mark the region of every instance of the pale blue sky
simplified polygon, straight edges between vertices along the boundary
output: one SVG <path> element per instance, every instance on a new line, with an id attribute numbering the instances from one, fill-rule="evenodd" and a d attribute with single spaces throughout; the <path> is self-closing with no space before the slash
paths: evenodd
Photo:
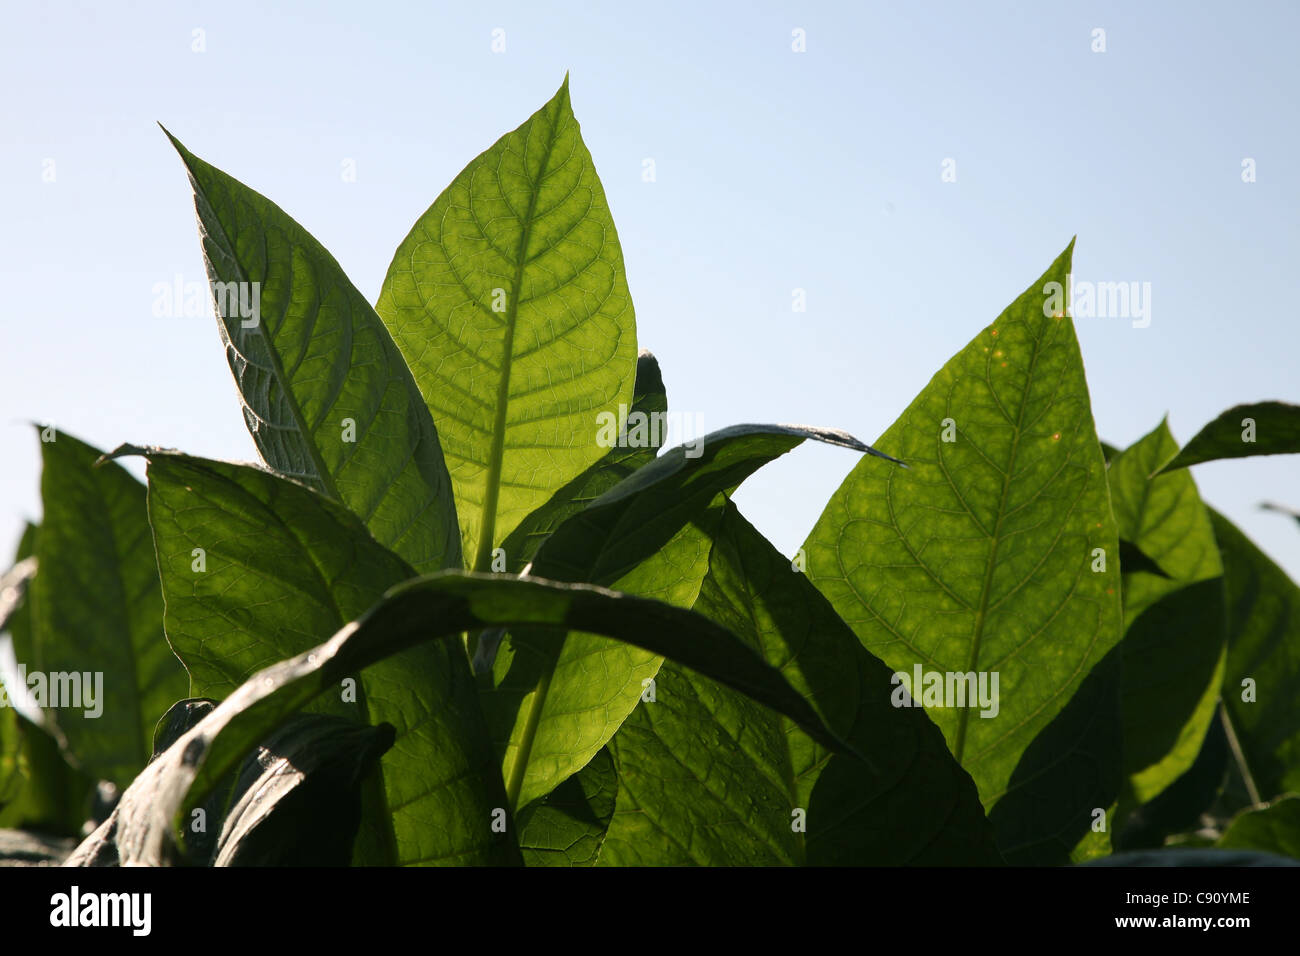
<path id="1" fill-rule="evenodd" d="M 1300 6 L 1293 3 L 382 3 L 224 3 L 8 4 L 0 47 L 0 273 L 4 296 L 0 381 L 0 548 L 16 539 L 22 518 L 39 516 L 37 442 L 26 421 L 45 420 L 106 448 L 128 440 L 225 458 L 255 458 L 212 319 L 152 316 L 156 283 L 204 280 L 189 188 L 179 161 L 154 123 L 161 120 L 196 153 L 272 198 L 322 240 L 373 302 L 394 249 L 415 219 L 468 161 L 548 99 L 569 70 L 573 103 L 619 228 L 642 343 L 660 356 L 673 410 L 696 414 L 708 430 L 738 421 L 793 421 L 838 426 L 874 442 L 943 363 L 1041 273 L 1075 233 L 1077 279 L 1151 283 L 1151 326 L 1137 330 L 1126 318 L 1077 321 L 1100 434 L 1121 446 L 1145 434 L 1167 412 L 1181 442 L 1231 404 L 1262 399 L 1300 400 L 1297 214 L 1300 210 L 1300 72 L 1294 52 Z M 1300 506 L 1300 458 L 1281 457 L 1197 467 L 1201 491 L 1295 575 L 1300 574 L 1300 532 L 1292 521 L 1256 509 L 1262 499 Z M 784 552 L 793 552 L 856 457 L 837 449 L 802 447 L 750 480 L 738 500 Z M 791 312 L 793 288 L 806 289 L 807 313 Z M 1257 161 L 1257 183 L 1241 182 L 1244 157 Z M 956 160 L 957 182 L 941 182 L 943 159 Z M 791 51 L 793 29 L 806 30 L 806 53 Z M 505 30 L 506 52 L 491 52 L 493 28 Z M 1091 52 L 1096 27 L 1106 30 L 1106 53 Z M 655 160 L 657 182 L 642 182 L 643 159 Z M 357 182 L 343 182 L 341 163 L 355 160 Z M 194 29 L 203 29 L 206 52 L 192 52 Z"/>

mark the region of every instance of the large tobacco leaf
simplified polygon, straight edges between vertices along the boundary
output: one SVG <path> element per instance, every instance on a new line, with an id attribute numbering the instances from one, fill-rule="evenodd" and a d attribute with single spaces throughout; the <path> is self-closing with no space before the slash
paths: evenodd
<path id="1" fill-rule="evenodd" d="M 926 706 L 958 760 L 973 775 L 986 809 L 1005 797 L 1028 747 L 1065 707 L 1122 633 L 1118 561 L 1094 572 L 1097 554 L 1118 555 L 1118 540 L 1077 339 L 1070 318 L 1052 310 L 1051 282 L 1066 287 L 1073 242 L 1045 273 L 941 370 L 877 444 L 910 465 L 904 470 L 864 458 L 834 494 L 805 544 L 809 575 L 870 651 L 904 674 L 972 674 L 998 677 L 1000 701 L 996 716 L 986 718 L 970 706 Z"/>
<path id="2" fill-rule="evenodd" d="M 20 660 L 30 673 L 42 673 L 52 685 L 70 686 L 57 675 L 78 675 L 84 705 L 92 688 L 100 694 L 93 707 L 65 705 L 46 709 L 46 716 L 86 771 L 124 787 L 149 760 L 154 726 L 175 701 L 186 695 L 185 671 L 167 643 L 163 629 L 163 600 L 147 515 L 145 487 L 114 461 L 96 466 L 102 452 L 67 434 L 50 432 L 54 440 L 42 441 L 44 518 L 35 542 L 39 571 L 31 586 L 30 660 Z"/>
<path id="3" fill-rule="evenodd" d="M 376 538 L 422 573 L 462 565 L 457 517 L 437 432 L 409 370 L 377 314 L 324 247 L 275 203 L 197 157 L 171 136 L 189 174 L 201 229 L 204 257 L 216 297 L 222 341 L 243 402 L 246 423 L 264 461 L 276 471 L 312 486 L 347 506 L 362 518 Z"/>
<path id="4" fill-rule="evenodd" d="M 618 239 L 605 195 L 571 108 L 567 78 L 557 94 L 528 120 L 473 160 L 420 218 L 396 251 L 376 307 L 408 363 L 438 427 L 451 475 L 467 563 L 476 570 L 489 570 L 494 549 L 531 513 L 607 453 L 598 442 L 600 415 L 623 416 L 632 397 L 637 349 L 634 315 Z"/>

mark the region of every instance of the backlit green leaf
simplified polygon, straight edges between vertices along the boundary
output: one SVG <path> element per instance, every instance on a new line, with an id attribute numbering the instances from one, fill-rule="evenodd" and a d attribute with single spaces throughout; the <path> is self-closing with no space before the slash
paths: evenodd
<path id="1" fill-rule="evenodd" d="M 1005 797 L 1025 750 L 1062 710 L 1122 633 L 1118 561 L 1094 572 L 1098 549 L 1116 556 L 1118 542 L 1080 354 L 1071 319 L 1053 313 L 1053 301 L 1068 280 L 1072 243 L 1049 270 L 941 370 L 877 444 L 910 465 L 902 470 L 865 457 L 835 493 L 807 541 L 808 574 L 866 646 L 894 670 L 945 683 L 947 674 L 998 675 L 1000 706 L 995 717 L 936 693 L 926 711 L 943 731 L 953 753 L 974 778 L 986 809 Z"/>
<path id="2" fill-rule="evenodd" d="M 637 347 L 634 317 L 618 239 L 602 186 L 571 109 L 567 79 L 554 98 L 520 126 L 473 160 L 420 218 L 396 251 L 376 307 L 409 365 L 437 425 L 453 483 L 465 555 L 475 570 L 489 571 L 493 550 L 531 513 L 607 453 L 598 440 L 602 415 L 621 419 L 632 396 Z"/>

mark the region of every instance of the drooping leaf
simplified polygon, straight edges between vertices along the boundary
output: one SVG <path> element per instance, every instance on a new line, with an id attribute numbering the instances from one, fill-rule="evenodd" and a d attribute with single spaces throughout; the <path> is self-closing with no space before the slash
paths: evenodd
<path id="1" fill-rule="evenodd" d="M 1001 706 L 996 716 L 985 720 L 970 706 L 926 706 L 952 750 L 975 780 L 986 808 L 992 808 L 1007 792 L 1014 771 L 1033 740 L 1058 715 L 1121 634 L 1119 568 L 1112 560 L 1101 573 L 1091 570 L 1096 548 L 1115 556 L 1118 541 L 1077 341 L 1070 318 L 1053 313 L 1053 300 L 1067 281 L 1073 243 L 1048 271 L 940 371 L 878 443 L 908 463 L 907 471 L 864 458 L 834 494 L 805 545 L 809 575 L 870 651 L 898 672 L 936 674 L 998 675 Z"/>
<path id="2" fill-rule="evenodd" d="M 1287 575 L 1226 518 L 1211 508 L 1210 517 L 1224 563 L 1229 633 L 1229 648 L 1222 694 L 1224 706 L 1240 746 L 1250 780 L 1259 799 L 1268 800 L 1286 792 L 1300 792 L 1300 710 L 1295 705 L 1300 696 L 1300 590 Z"/>
<path id="3" fill-rule="evenodd" d="M 699 615 L 663 604 L 586 585 L 448 571 L 403 584 L 390 592 L 383 602 L 318 647 L 257 673 L 143 771 L 123 796 L 114 840 L 123 863 L 157 864 L 168 858 L 179 815 L 199 804 L 251 747 L 317 695 L 337 687 L 338 681 L 390 655 L 423 642 L 452 637 L 465 630 L 487 627 L 547 626 L 558 635 L 569 629 L 602 633 L 675 658 L 765 702 L 794 719 L 810 736 L 825 746 L 852 753 L 852 748 L 827 729 L 804 699 L 775 671 L 735 637 Z M 513 850 L 517 847 L 513 834 L 500 837 Z M 484 818 L 479 825 L 488 830 L 493 820 Z"/>
<path id="4" fill-rule="evenodd" d="M 733 489 L 760 467 L 809 439 L 870 453 L 874 451 L 842 431 L 786 425 L 737 425 L 709 434 L 694 444 L 669 449 L 561 524 L 541 545 L 532 562 L 532 573 L 553 580 L 588 582 L 690 608 L 707 570 L 708 539 L 691 529 L 719 494 Z M 654 678 L 660 664 L 657 655 L 591 635 L 571 634 L 563 642 L 516 631 L 494 669 L 494 692 L 485 701 L 496 739 L 501 743 L 507 792 L 513 806 L 523 806 L 552 789 L 583 766 L 607 742 L 640 699 L 644 682 Z"/>
<path id="5" fill-rule="evenodd" d="M 266 464 L 344 503 L 364 521 L 376 538 L 422 573 L 461 565 L 457 515 L 436 429 L 411 375 L 379 317 L 321 244 L 273 202 L 200 159 L 168 134 L 185 164 L 193 187 L 206 264 L 217 301 L 220 333 L 243 401 L 245 421 Z"/>
<path id="6" fill-rule="evenodd" d="M 191 673 L 191 695 L 223 698 L 263 668 L 310 649 L 376 604 L 389 588 L 416 575 L 408 564 L 374 540 L 356 515 L 316 491 L 258 467 L 195 458 L 174 452 L 125 446 L 113 454 L 142 454 L 149 459 L 149 509 L 165 597 L 168 637 Z M 438 860 L 477 863 L 500 862 L 500 841 L 470 820 L 502 802 L 494 754 L 475 701 L 476 691 L 462 649 L 439 643 L 420 645 L 380 661 L 358 676 L 350 704 L 344 702 L 345 686 L 317 702 L 317 707 L 369 723 L 387 722 L 395 728 L 397 744 L 383 759 L 382 789 L 366 825 L 390 831 L 377 835 L 373 852 L 383 857 L 382 843 L 396 840 L 396 863 Z"/>
<path id="7" fill-rule="evenodd" d="M 1217 844 L 1219 848 L 1260 851 L 1300 859 L 1300 796 L 1289 796 L 1260 809 L 1248 810 L 1236 816 Z"/>
<path id="8" fill-rule="evenodd" d="M 601 853 L 601 865 L 924 864 L 995 864 L 1001 862 L 972 781 L 950 755 L 942 735 L 921 709 L 893 706 L 896 684 L 888 668 L 865 650 L 819 592 L 727 501 L 711 530 L 709 569 L 694 608 L 747 641 L 801 693 L 829 726 L 871 759 L 871 764 L 830 753 L 785 719 L 710 679 L 666 662 L 656 680 L 654 702 L 643 702 L 623 724 L 609 745 L 618 767 L 619 785 L 615 815 Z"/>
<path id="9" fill-rule="evenodd" d="M 162 596 L 148 520 L 145 487 L 115 462 L 96 467 L 101 452 L 61 431 L 54 440 L 42 442 L 44 518 L 36 542 L 40 570 L 31 586 L 32 658 L 18 663 L 42 675 L 62 692 L 72 690 L 73 706 L 50 707 L 45 713 L 86 771 L 124 787 L 149 759 L 154 724 L 186 692 L 185 672 L 164 637 Z"/>
<path id="10" fill-rule="evenodd" d="M 1202 428 L 1181 450 L 1159 469 L 1161 473 L 1209 461 L 1267 455 L 1300 453 L 1300 406 L 1274 401 L 1237 405 L 1226 411 Z"/>
<path id="11" fill-rule="evenodd" d="M 607 453 L 598 440 L 603 415 L 621 419 L 631 398 L 637 349 L 634 316 L 617 235 L 605 195 L 571 109 L 567 78 L 557 94 L 527 121 L 473 160 L 420 218 L 397 249 L 376 307 L 409 365 L 438 428 L 452 478 L 467 564 L 477 570 L 489 570 L 493 550 L 531 513 Z"/>
<path id="12" fill-rule="evenodd" d="M 1189 471 L 1147 477 L 1176 453 L 1177 445 L 1164 421 L 1157 428 L 1113 459 L 1108 472 L 1111 499 L 1121 539 L 1132 541 L 1166 573 L 1164 577 L 1124 565 L 1123 708 L 1125 767 L 1138 803 L 1148 801 L 1188 770 L 1201 750 L 1206 731 L 1217 709 L 1227 637 L 1222 581 L 1223 567 L 1209 518 Z"/>

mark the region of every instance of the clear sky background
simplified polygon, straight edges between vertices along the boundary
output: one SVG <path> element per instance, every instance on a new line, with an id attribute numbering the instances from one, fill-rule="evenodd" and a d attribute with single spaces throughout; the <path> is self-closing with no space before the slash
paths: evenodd
<path id="1" fill-rule="evenodd" d="M 1076 320 L 1101 437 L 1124 446 L 1168 416 L 1180 442 L 1232 404 L 1265 399 L 1300 401 L 1300 242 L 1299 3 L 920 3 L 788 2 L 222 3 L 6 3 L 0 40 L 0 283 L 0 550 L 16 541 L 23 519 L 39 517 L 39 446 L 28 421 L 47 421 L 106 449 L 128 440 L 219 458 L 256 458 L 212 318 L 152 315 L 155 284 L 205 281 L 188 181 L 155 121 L 162 121 L 197 154 L 274 199 L 327 246 L 373 303 L 397 243 L 465 163 L 544 104 L 570 70 L 572 101 L 617 221 L 642 344 L 659 355 L 673 409 L 697 415 L 707 430 L 746 420 L 836 425 L 874 442 L 945 362 L 1035 279 L 1076 233 L 1075 279 L 1151 283 L 1151 326 L 1137 329 L 1125 318 Z M 749 480 L 737 500 L 783 552 L 794 552 L 857 457 L 839 449 L 803 446 Z M 1300 576 L 1300 528 L 1257 507 L 1263 499 L 1300 507 L 1300 458 L 1285 456 L 1196 467 L 1200 490 L 1295 576 Z M 807 312 L 792 312 L 792 289 L 806 289 Z M 1256 160 L 1257 182 L 1241 181 L 1245 157 Z M 806 53 L 791 50 L 794 29 L 806 31 Z M 1106 52 L 1092 52 L 1094 28 L 1105 29 Z M 505 52 L 491 52 L 493 29 L 505 30 Z M 956 182 L 940 181 L 946 158 L 955 160 Z M 655 160 L 656 182 L 642 181 L 644 159 Z"/>

